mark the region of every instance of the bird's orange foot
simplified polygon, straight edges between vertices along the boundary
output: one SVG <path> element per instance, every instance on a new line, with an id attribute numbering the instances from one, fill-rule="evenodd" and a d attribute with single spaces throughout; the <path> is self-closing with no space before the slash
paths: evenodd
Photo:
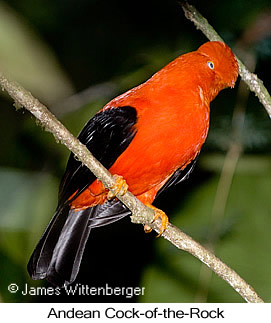
<path id="1" fill-rule="evenodd" d="M 153 222 L 160 217 L 161 219 L 161 223 L 160 232 L 157 237 L 160 237 L 164 231 L 165 231 L 168 226 L 169 222 L 167 215 L 161 210 L 157 208 L 150 204 L 145 204 L 149 207 L 153 209 L 155 213 L 154 218 L 152 222 Z M 145 234 L 146 233 L 148 233 L 152 231 L 152 229 L 149 225 L 145 224 L 144 227 Z"/>
<path id="2" fill-rule="evenodd" d="M 107 199 L 110 200 L 114 198 L 118 194 L 123 195 L 127 192 L 128 188 L 128 184 L 126 182 L 123 178 L 122 176 L 117 175 L 113 175 L 116 181 L 114 185 L 111 187 L 110 188 L 111 191 L 108 192 Z"/>

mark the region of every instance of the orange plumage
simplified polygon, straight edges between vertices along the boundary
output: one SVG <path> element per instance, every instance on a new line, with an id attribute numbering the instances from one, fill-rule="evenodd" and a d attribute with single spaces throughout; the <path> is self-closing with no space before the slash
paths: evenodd
<path id="1" fill-rule="evenodd" d="M 209 125 L 209 104 L 224 87 L 233 87 L 238 74 L 238 65 L 231 50 L 222 42 L 208 42 L 200 47 L 197 51 L 186 54 L 179 57 L 155 74 L 146 82 L 114 99 L 105 106 L 102 110 L 127 106 L 131 106 L 137 109 L 138 119 L 136 126 L 137 133 L 130 145 L 118 158 L 109 170 L 113 174 L 118 174 L 124 177 L 131 191 L 138 199 L 147 204 L 152 203 L 158 190 L 162 187 L 165 181 L 179 168 L 185 168 L 195 157 L 199 152 L 207 136 Z M 107 197 L 107 192 L 101 182 L 95 182 L 72 202 L 72 207 L 78 209 L 96 205 L 105 201 Z M 214 66 L 213 70 L 207 65 L 210 61 Z"/>
<path id="2" fill-rule="evenodd" d="M 112 100 L 88 122 L 79 135 L 79 139 L 110 172 L 124 177 L 130 190 L 139 200 L 155 209 L 156 217 L 160 216 L 162 220 L 161 232 L 167 227 L 167 217 L 162 211 L 154 208 L 151 203 L 162 190 L 187 178 L 193 169 L 197 157 L 208 133 L 210 103 L 223 88 L 234 86 L 238 73 L 238 64 L 230 48 L 222 42 L 207 42 L 196 51 L 182 55 L 155 74 L 147 81 Z M 59 203 L 55 214 L 33 253 L 28 265 L 29 273 L 33 279 L 45 278 L 55 285 L 69 284 L 76 278 L 87 239 L 91 229 L 114 222 L 131 213 L 119 200 L 113 199 L 100 181 L 71 154 L 59 191 Z"/>

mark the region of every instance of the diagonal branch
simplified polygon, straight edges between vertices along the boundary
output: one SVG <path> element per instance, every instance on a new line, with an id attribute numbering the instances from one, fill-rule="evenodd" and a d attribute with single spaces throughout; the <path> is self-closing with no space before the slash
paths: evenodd
<path id="1" fill-rule="evenodd" d="M 240 59 L 236 56 L 239 66 L 239 73 L 241 77 L 244 81 L 249 87 L 251 91 L 255 93 L 259 100 L 265 108 L 270 118 L 271 118 L 271 97 L 263 83 L 257 76 L 256 74 L 250 72 Z M 201 30 L 208 39 L 212 41 L 223 41 L 223 40 L 214 29 L 208 22 L 198 11 L 195 7 L 191 5 L 186 1 L 180 1 L 180 5 L 181 5 L 184 11 L 186 18 L 193 22 L 197 29 Z"/>

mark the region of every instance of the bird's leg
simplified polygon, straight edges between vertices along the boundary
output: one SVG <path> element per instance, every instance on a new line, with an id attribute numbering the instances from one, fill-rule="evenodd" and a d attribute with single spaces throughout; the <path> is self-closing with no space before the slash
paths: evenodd
<path id="1" fill-rule="evenodd" d="M 157 237 L 160 237 L 163 232 L 165 231 L 168 225 L 169 221 L 167 215 L 161 210 L 157 208 L 150 204 L 146 204 L 146 206 L 147 206 L 154 210 L 155 213 L 154 218 L 152 222 L 153 222 L 160 217 L 161 219 L 161 223 L 160 232 Z M 149 225 L 145 224 L 144 226 L 144 230 L 147 234 L 148 233 L 152 231 L 152 229 Z"/>
<path id="2" fill-rule="evenodd" d="M 128 188 L 128 185 L 125 180 L 124 180 L 122 176 L 117 175 L 113 175 L 116 181 L 114 185 L 111 187 L 110 188 L 111 191 L 108 192 L 107 199 L 110 200 L 114 198 L 118 194 L 123 195 L 127 192 Z"/>

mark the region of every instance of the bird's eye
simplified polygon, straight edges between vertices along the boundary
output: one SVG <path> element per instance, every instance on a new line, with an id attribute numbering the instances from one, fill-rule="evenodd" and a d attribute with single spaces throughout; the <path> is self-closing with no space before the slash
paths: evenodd
<path id="1" fill-rule="evenodd" d="M 214 63 L 212 61 L 208 61 L 207 63 L 209 68 L 212 69 L 214 69 Z"/>

